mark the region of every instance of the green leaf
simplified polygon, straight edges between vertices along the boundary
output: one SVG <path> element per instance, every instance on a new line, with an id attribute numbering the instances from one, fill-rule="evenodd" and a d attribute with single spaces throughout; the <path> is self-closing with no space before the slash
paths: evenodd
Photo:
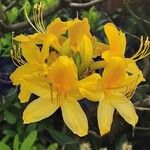
<path id="1" fill-rule="evenodd" d="M 19 150 L 19 137 L 17 133 L 16 135 L 13 142 L 13 150 Z"/>
<path id="2" fill-rule="evenodd" d="M 10 147 L 5 144 L 6 143 L 0 142 L 0 150 L 11 150 Z"/>
<path id="3" fill-rule="evenodd" d="M 19 11 L 17 7 L 13 7 L 10 11 L 6 12 L 7 20 L 8 18 L 9 23 L 11 23 L 15 22 L 19 14 Z"/>
<path id="4" fill-rule="evenodd" d="M 35 130 L 31 132 L 26 138 L 23 142 L 21 146 L 20 150 L 30 150 L 36 140 L 37 135 L 37 131 Z"/>
<path id="5" fill-rule="evenodd" d="M 65 144 L 69 142 L 69 143 L 73 143 L 74 141 L 75 140 L 71 138 L 64 133 L 63 134 L 60 130 L 60 132 L 49 126 L 47 129 L 47 130 L 54 139 L 58 142 L 62 144 Z"/>
<path id="6" fill-rule="evenodd" d="M 54 143 L 50 145 L 47 149 L 48 150 L 57 150 L 58 148 L 58 143 Z"/>
<path id="7" fill-rule="evenodd" d="M 13 124 L 17 123 L 16 122 L 16 118 L 15 117 L 10 111 L 6 110 L 5 109 L 4 116 L 4 117 L 8 123 Z"/>

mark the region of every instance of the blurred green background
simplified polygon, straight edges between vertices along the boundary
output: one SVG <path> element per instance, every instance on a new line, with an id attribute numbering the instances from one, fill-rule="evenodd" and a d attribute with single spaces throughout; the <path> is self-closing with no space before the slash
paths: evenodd
<path id="1" fill-rule="evenodd" d="M 123 120 L 118 113 L 115 113 L 111 132 L 102 137 L 99 134 L 96 117 L 97 104 L 95 103 L 82 101 L 81 103 L 88 117 L 90 129 L 88 135 L 82 138 L 80 138 L 72 133 L 65 125 L 62 118 L 60 109 L 49 118 L 33 124 L 23 125 L 22 118 L 22 113 L 27 104 L 20 104 L 17 96 L 19 91 L 17 87 L 13 87 L 11 82 L 9 79 L 9 75 L 14 71 L 15 67 L 11 60 L 10 54 L 12 39 L 12 32 L 16 35 L 33 33 L 34 31 L 27 22 L 24 13 L 24 8 L 26 5 L 28 14 L 32 18 L 32 9 L 34 4 L 40 2 L 39 0 L 0 0 L 0 150 L 101 150 L 105 148 L 109 150 L 150 150 L 150 59 L 148 57 L 138 63 L 139 66 L 143 71 L 146 81 L 138 87 L 135 94 L 132 99 L 132 100 L 136 107 L 139 117 L 139 121 L 137 125 L 134 129 Z M 145 38 L 150 35 L 150 0 L 95 0 L 91 1 L 83 0 L 41 0 L 45 4 L 44 17 L 44 22 L 47 26 L 54 18 L 59 17 L 63 20 L 73 19 L 78 16 L 81 19 L 85 17 L 89 19 L 92 34 L 101 40 L 105 41 L 103 29 L 103 25 L 108 22 L 113 22 L 126 33 L 127 41 L 127 56 L 131 56 L 138 48 L 140 44 L 139 38 L 142 34 Z M 34 94 L 31 98 L 31 101 L 34 97 Z"/>

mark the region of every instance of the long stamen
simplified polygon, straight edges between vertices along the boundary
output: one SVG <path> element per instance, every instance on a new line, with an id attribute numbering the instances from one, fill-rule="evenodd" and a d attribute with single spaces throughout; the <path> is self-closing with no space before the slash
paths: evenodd
<path id="1" fill-rule="evenodd" d="M 144 58 L 145 57 L 149 55 L 150 55 L 150 42 L 148 36 L 144 42 L 143 37 L 141 37 L 141 42 L 140 47 L 136 54 L 130 58 L 133 59 L 131 60 L 137 61 Z"/>
<path id="2" fill-rule="evenodd" d="M 38 25 L 40 29 L 42 32 L 46 32 L 46 31 L 43 21 L 43 16 L 42 11 L 43 13 L 44 4 L 42 3 L 40 3 L 37 8 L 38 14 L 37 15 Z"/>
<path id="3" fill-rule="evenodd" d="M 135 80 L 132 81 L 134 82 L 130 82 L 132 83 L 128 85 L 126 93 L 126 97 L 129 99 L 131 99 L 133 96 L 135 92 L 137 86 L 137 82 L 139 78 L 139 74 Z"/>
<path id="4" fill-rule="evenodd" d="M 14 45 L 13 34 L 12 32 L 12 47 L 13 47 L 10 52 L 11 58 L 13 62 L 17 67 L 22 65 L 26 64 L 26 62 L 22 57 L 21 48 L 19 43 L 18 46 L 15 44 Z"/>
<path id="5" fill-rule="evenodd" d="M 120 90 L 121 93 L 125 93 L 123 94 L 129 99 L 131 99 L 134 94 L 135 91 L 137 86 L 137 82 L 139 78 L 139 74 L 137 77 L 138 78 L 136 78 L 130 82 L 125 84 L 118 87 L 114 87 L 108 88 L 106 89 L 115 90 L 113 91 L 118 90 L 116 91 Z"/>
<path id="6" fill-rule="evenodd" d="M 28 21 L 33 28 L 38 32 L 40 31 L 34 26 L 36 25 L 33 25 L 33 24 L 29 18 L 27 13 L 26 6 L 25 7 L 24 11 L 25 15 L 25 16 Z"/>
<path id="7" fill-rule="evenodd" d="M 34 7 L 33 11 L 33 15 L 34 25 L 32 22 L 29 18 L 27 14 L 26 6 L 25 9 L 25 15 L 28 21 L 33 28 L 38 32 L 45 33 L 46 31 L 46 29 L 44 25 L 43 18 L 43 14 L 44 4 L 40 2 L 40 4 L 35 4 Z"/>

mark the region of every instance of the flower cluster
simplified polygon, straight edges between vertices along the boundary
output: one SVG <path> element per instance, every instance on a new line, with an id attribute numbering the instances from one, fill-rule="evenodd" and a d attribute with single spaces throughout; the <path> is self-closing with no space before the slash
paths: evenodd
<path id="1" fill-rule="evenodd" d="M 83 136 L 88 133 L 88 120 L 78 101 L 84 98 L 99 103 L 97 114 L 98 125 L 100 130 L 101 136 L 109 132 L 112 124 L 115 108 L 119 113 L 127 122 L 134 127 L 138 120 L 133 104 L 130 100 L 133 95 L 136 88 L 139 83 L 144 80 L 143 75 L 136 64 L 136 62 L 150 54 L 149 47 L 150 43 L 147 37 L 145 41 L 141 37 L 141 44 L 139 50 L 130 58 L 125 58 L 126 38 L 124 33 L 116 28 L 114 24 L 108 23 L 104 25 L 104 31 L 107 37 L 109 44 L 105 44 L 98 41 L 90 32 L 90 28 L 87 18 L 81 20 L 77 18 L 76 19 L 64 22 L 57 18 L 45 28 L 42 17 L 42 13 L 43 5 L 35 5 L 35 12 L 34 19 L 35 25 L 32 24 L 27 16 L 28 20 L 33 27 L 37 32 L 30 35 L 20 35 L 15 37 L 14 40 L 18 41 L 19 45 L 14 47 L 11 53 L 13 62 L 17 65 L 17 69 L 12 73 L 10 77 L 14 85 L 20 85 L 20 89 L 19 98 L 21 103 L 28 102 L 32 93 L 38 96 L 38 98 L 31 102 L 26 108 L 23 114 L 23 120 L 25 124 L 39 121 L 50 116 L 60 107 L 64 121 L 69 128 L 76 134 Z M 97 69 L 101 73 L 95 73 Z M 97 57 L 101 59 L 93 59 Z"/>

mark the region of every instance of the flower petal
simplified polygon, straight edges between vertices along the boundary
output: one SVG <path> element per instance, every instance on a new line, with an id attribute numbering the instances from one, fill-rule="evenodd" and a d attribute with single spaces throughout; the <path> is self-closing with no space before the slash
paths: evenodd
<path id="1" fill-rule="evenodd" d="M 37 96 L 41 96 L 45 97 L 43 96 L 48 96 L 50 97 L 52 93 L 50 92 L 53 92 L 54 93 L 51 88 L 49 84 L 45 78 L 39 77 L 40 78 L 36 78 L 31 80 L 25 80 L 23 84 L 26 85 L 26 86 L 30 92 L 31 92 L 37 95 Z"/>
<path id="2" fill-rule="evenodd" d="M 136 61 L 129 60 L 131 59 L 126 59 L 127 61 L 127 70 L 130 74 L 134 75 L 138 75 L 138 79 L 137 84 L 138 84 L 143 81 L 145 81 L 145 79 L 144 79 L 142 71 L 140 70 L 135 62 Z"/>
<path id="3" fill-rule="evenodd" d="M 125 120 L 127 122 L 133 126 L 135 126 L 138 120 L 138 117 L 135 110 L 134 106 L 130 100 L 125 97 L 115 97 L 115 99 L 111 99 L 111 103 L 113 106 L 113 107 L 117 109 L 117 110 L 120 114 Z"/>
<path id="4" fill-rule="evenodd" d="M 80 81 L 79 82 L 79 90 L 83 96 L 90 100 L 94 101 L 98 101 L 103 99 L 104 95 L 102 88 L 104 86 L 100 84 L 103 84 L 100 81 L 101 78 L 99 74 L 95 73 L 85 78 Z"/>
<path id="5" fill-rule="evenodd" d="M 102 75 L 104 80 L 105 85 L 106 83 L 106 88 L 112 88 L 117 87 L 123 84 L 125 79 L 126 73 L 126 64 L 125 60 L 119 57 L 113 57 L 105 67 Z"/>
<path id="6" fill-rule="evenodd" d="M 70 91 L 75 85 L 76 87 L 77 77 L 77 68 L 73 60 L 66 56 L 62 56 L 58 57 L 54 63 L 52 63 L 48 73 L 48 78 L 50 83 L 52 83 L 54 88 L 58 89 L 61 93 L 65 92 L 65 93 Z"/>
<path id="7" fill-rule="evenodd" d="M 31 79 L 35 76 L 36 72 L 37 74 L 40 73 L 41 67 L 37 66 L 39 65 L 28 64 L 27 62 L 27 64 L 20 66 L 10 75 L 10 79 L 11 79 L 14 85 L 19 85 L 22 81 L 22 79 L 27 80 Z"/>
<path id="8" fill-rule="evenodd" d="M 80 135 L 78 136 L 83 136 L 87 135 L 88 131 L 88 122 L 85 114 L 80 105 L 76 100 L 68 99 L 64 99 L 62 106 L 61 106 L 63 118 L 66 124 L 73 132 L 74 133 Z"/>
<path id="9" fill-rule="evenodd" d="M 80 49 L 80 44 L 84 35 L 86 35 L 90 38 L 91 38 L 90 29 L 90 28 L 87 18 L 86 18 L 82 20 L 76 19 L 72 22 L 68 30 L 68 35 L 70 39 L 71 49 L 75 52 L 79 51 Z"/>
<path id="10" fill-rule="evenodd" d="M 120 31 L 118 31 L 118 30 L 115 26 L 115 25 L 111 23 L 106 23 L 108 24 L 104 25 L 104 30 L 109 42 L 111 51 L 113 52 L 111 53 L 115 56 L 123 56 L 125 51 L 126 43 L 126 41 L 125 34 Z"/>
<path id="11" fill-rule="evenodd" d="M 80 52 L 81 60 L 81 66 L 80 67 L 82 71 L 86 71 L 84 70 L 88 68 L 90 63 L 92 62 L 93 52 L 92 42 L 91 41 L 87 35 L 84 35 L 81 43 L 80 51 L 78 52 Z"/>
<path id="12" fill-rule="evenodd" d="M 110 102 L 108 98 L 104 99 L 103 101 L 99 102 L 99 104 L 97 114 L 98 124 L 101 136 L 102 135 L 103 135 L 109 132 L 111 128 L 111 126 L 113 119 L 114 109 Z"/>
<path id="13" fill-rule="evenodd" d="M 20 103 L 24 103 L 28 101 L 31 95 L 31 93 L 27 86 L 26 87 L 23 83 L 20 88 L 20 92 L 18 98 L 19 96 L 20 102 Z"/>
<path id="14" fill-rule="evenodd" d="M 22 50 L 21 48 L 22 54 L 28 63 L 37 64 L 39 64 L 41 61 L 40 54 L 40 50 L 35 44 L 29 43 L 21 43 L 21 46 Z"/>
<path id="15" fill-rule="evenodd" d="M 56 99 L 51 100 L 50 97 L 43 97 L 39 98 L 30 103 L 25 110 L 23 114 L 24 125 L 25 124 L 26 124 L 39 121 L 50 116 L 51 115 L 57 110 L 59 106 L 58 107 Z"/>
<path id="16" fill-rule="evenodd" d="M 66 22 L 61 21 L 60 18 L 56 18 L 58 19 L 55 19 L 52 23 L 47 26 L 47 33 L 50 33 L 56 36 L 57 37 L 58 37 L 62 34 L 66 32 L 68 26 Z"/>

